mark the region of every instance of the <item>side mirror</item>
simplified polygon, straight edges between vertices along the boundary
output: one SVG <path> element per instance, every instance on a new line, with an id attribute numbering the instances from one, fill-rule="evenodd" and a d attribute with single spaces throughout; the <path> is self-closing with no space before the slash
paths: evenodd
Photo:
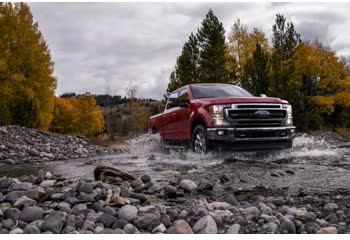
<path id="1" fill-rule="evenodd" d="M 169 101 L 168 105 L 169 103 L 169 106 L 173 107 L 177 107 L 179 104 L 178 98 L 169 98 L 168 102 Z"/>
<path id="2" fill-rule="evenodd" d="M 179 100 L 179 107 L 183 107 L 184 108 L 188 107 L 189 99 L 182 99 L 184 100 Z"/>
<path id="3" fill-rule="evenodd" d="M 267 95 L 265 94 L 260 94 L 260 97 L 267 97 Z"/>

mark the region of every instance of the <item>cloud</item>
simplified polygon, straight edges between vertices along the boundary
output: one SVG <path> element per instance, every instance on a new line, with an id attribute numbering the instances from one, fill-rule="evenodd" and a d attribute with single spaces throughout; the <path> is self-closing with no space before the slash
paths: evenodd
<path id="1" fill-rule="evenodd" d="M 58 79 L 57 95 L 70 91 L 81 93 L 86 91 L 96 93 L 105 93 L 109 84 L 113 94 L 125 94 L 125 89 L 131 80 L 138 87 L 140 96 L 161 99 L 168 83 L 168 78 L 183 45 L 191 32 L 196 32 L 210 7 L 223 23 L 227 34 L 237 17 L 250 28 L 257 27 L 266 32 L 267 36 L 271 39 L 272 29 L 276 13 L 282 13 L 287 17 L 287 21 L 293 21 L 296 29 L 301 34 L 303 39 L 311 39 L 317 38 L 329 45 L 340 54 L 350 55 L 349 30 L 350 18 L 347 13 L 350 8 L 350 4 L 346 3 L 335 4 L 330 3 L 186 3 L 29 3 L 35 19 L 39 22 L 39 26 L 49 46 L 55 66 L 54 73 Z"/>

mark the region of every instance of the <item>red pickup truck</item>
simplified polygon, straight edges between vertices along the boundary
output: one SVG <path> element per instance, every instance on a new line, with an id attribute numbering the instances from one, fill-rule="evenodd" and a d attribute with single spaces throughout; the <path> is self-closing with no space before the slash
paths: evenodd
<path id="1" fill-rule="evenodd" d="M 224 147 L 236 151 L 245 151 L 278 150 L 291 148 L 296 129 L 293 125 L 292 108 L 287 101 L 276 98 L 266 97 L 255 97 L 245 90 L 236 85 L 226 84 L 209 83 L 207 84 L 193 84 L 184 86 L 175 91 L 170 94 L 163 113 L 150 117 L 148 128 L 150 133 L 159 133 L 162 139 L 167 142 L 178 143 L 189 143 L 194 152 L 205 153 L 212 147 Z"/>

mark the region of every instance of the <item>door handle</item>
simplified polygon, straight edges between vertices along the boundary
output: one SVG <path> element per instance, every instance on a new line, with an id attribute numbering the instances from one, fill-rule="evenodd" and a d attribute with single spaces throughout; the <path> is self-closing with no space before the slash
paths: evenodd
<path id="1" fill-rule="evenodd" d="M 171 116 L 174 117 L 176 116 L 176 113 L 172 113 Z"/>

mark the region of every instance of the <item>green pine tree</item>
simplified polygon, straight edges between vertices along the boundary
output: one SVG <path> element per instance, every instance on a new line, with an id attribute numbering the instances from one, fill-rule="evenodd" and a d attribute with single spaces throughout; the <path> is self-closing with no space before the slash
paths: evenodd
<path id="1" fill-rule="evenodd" d="M 214 14 L 212 10 L 210 9 L 202 23 L 202 25 L 197 34 L 200 53 L 199 66 L 200 82 L 205 82 L 227 83 L 231 80 L 229 78 L 230 74 L 226 67 L 226 59 L 225 55 L 226 51 L 225 36 L 225 31 L 223 25 Z"/>

